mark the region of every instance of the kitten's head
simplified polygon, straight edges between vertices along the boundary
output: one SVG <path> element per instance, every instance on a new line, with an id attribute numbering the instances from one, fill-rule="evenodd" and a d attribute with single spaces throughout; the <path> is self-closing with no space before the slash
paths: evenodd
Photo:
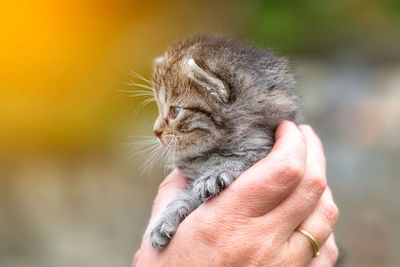
<path id="1" fill-rule="evenodd" d="M 154 68 L 153 79 L 155 90 L 155 98 L 158 106 L 159 114 L 154 126 L 154 132 L 162 144 L 178 157 L 189 157 L 198 155 L 212 149 L 218 142 L 222 133 L 217 121 L 214 119 L 216 111 L 215 106 L 216 102 L 223 104 L 227 97 L 227 92 L 223 82 L 201 68 L 194 58 L 190 56 L 185 56 L 179 59 L 179 62 L 173 62 L 171 65 L 171 59 L 165 54 L 164 57 L 156 59 Z"/>
<path id="2" fill-rule="evenodd" d="M 173 45 L 160 57 L 155 59 L 152 78 L 154 85 L 156 102 L 158 106 L 159 114 L 154 126 L 155 135 L 159 138 L 161 143 L 171 151 L 176 157 L 192 157 L 203 154 L 222 144 L 233 130 L 233 123 L 241 113 L 238 109 L 245 110 L 244 106 L 258 110 L 260 109 L 247 102 L 264 100 L 255 92 L 251 92 L 248 88 L 258 87 L 255 83 L 262 81 L 262 86 L 270 86 L 282 79 L 291 82 L 292 76 L 285 76 L 287 69 L 278 63 L 282 63 L 269 52 L 260 49 L 256 49 L 222 37 L 196 36 Z M 279 73 L 281 77 L 260 77 L 265 76 L 264 72 Z M 253 94 L 253 100 L 245 99 L 243 91 Z M 251 111 L 243 114 L 251 116 Z M 280 90 L 282 85 L 275 88 Z M 245 102 L 240 104 L 240 100 Z"/>

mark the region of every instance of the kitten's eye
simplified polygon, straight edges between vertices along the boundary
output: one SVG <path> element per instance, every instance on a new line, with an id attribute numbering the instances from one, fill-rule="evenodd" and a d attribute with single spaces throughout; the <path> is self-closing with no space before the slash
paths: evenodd
<path id="1" fill-rule="evenodd" d="M 181 112 L 181 108 L 179 107 L 170 107 L 169 113 L 168 116 L 169 118 L 173 119 L 177 118 L 177 115 L 178 117 L 180 110 Z"/>

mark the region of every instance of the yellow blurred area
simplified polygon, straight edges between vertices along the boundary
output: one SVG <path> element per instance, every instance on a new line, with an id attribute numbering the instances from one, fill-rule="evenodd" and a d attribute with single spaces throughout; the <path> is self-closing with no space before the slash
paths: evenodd
<path id="1" fill-rule="evenodd" d="M 132 23 L 145 13 L 146 5 L 139 5 L 134 1 L 109 2 L 105 1 L 51 1 L 47 0 L 19 2 L 19 1 L 0 1 L 0 30 L 1 34 L 0 53 L 0 144 L 14 148 L 28 147 L 34 144 L 39 145 L 51 144 L 59 146 L 66 143 L 77 142 L 87 144 L 99 137 L 103 137 L 111 126 L 109 118 L 115 115 L 115 87 L 119 84 L 112 84 L 123 71 L 113 69 L 111 57 L 111 48 L 118 34 L 128 23 Z"/>
<path id="2" fill-rule="evenodd" d="M 121 102 L 124 98 L 116 90 L 123 88 L 130 78 L 128 74 L 130 70 L 135 70 L 145 76 L 149 75 L 152 58 L 158 56 L 168 43 L 188 34 L 194 34 L 211 28 L 215 31 L 234 26 L 243 19 L 239 16 L 220 21 L 227 15 L 220 13 L 221 8 L 241 10 L 237 7 L 226 7 L 226 2 L 204 5 L 200 2 L 176 1 L 175 6 L 168 2 L 156 1 L 127 1 L 123 0 L 111 1 L 53 1 L 47 0 L 22 2 L 7 0 L 0 2 L 0 137 L 0 154 L 6 150 L 20 154 L 30 150 L 33 154 L 46 149 L 61 151 L 74 150 L 98 149 L 110 143 L 110 137 L 123 132 L 114 127 L 124 127 L 120 119 L 132 115 Z M 198 19 L 203 16 L 210 16 L 206 20 Z M 218 27 L 213 26 L 216 22 L 220 22 Z"/>

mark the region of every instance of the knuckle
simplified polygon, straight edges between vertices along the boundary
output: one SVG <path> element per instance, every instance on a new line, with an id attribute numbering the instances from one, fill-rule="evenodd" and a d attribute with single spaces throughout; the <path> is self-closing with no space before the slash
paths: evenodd
<path id="1" fill-rule="evenodd" d="M 286 177 L 289 178 L 295 179 L 296 178 L 301 178 L 304 174 L 304 167 L 300 160 L 296 159 L 288 159 L 283 163 L 281 167 L 282 167 L 281 174 Z"/>
<path id="2" fill-rule="evenodd" d="M 324 176 L 314 174 L 310 174 L 308 178 L 308 189 L 312 192 L 316 194 L 320 195 L 324 192 L 325 188 L 326 190 L 327 182 Z"/>
<path id="3" fill-rule="evenodd" d="M 327 219 L 331 224 L 333 226 L 335 225 L 338 219 L 339 215 L 339 211 L 337 207 L 333 202 L 332 204 L 328 205 L 325 209 L 325 215 Z"/>

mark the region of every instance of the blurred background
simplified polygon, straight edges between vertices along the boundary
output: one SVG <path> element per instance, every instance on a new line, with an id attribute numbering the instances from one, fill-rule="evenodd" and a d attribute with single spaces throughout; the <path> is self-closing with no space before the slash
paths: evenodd
<path id="1" fill-rule="evenodd" d="M 170 43 L 195 33 L 226 33 L 260 46 L 272 48 L 290 59 L 298 80 L 298 89 L 302 96 L 306 122 L 312 125 L 324 143 L 328 165 L 328 179 L 341 213 L 336 230 L 337 241 L 345 252 L 345 266 L 400 266 L 400 177 L 400 0 L 278 1 L 201 0 L 195 1 L 127 1 L 119 0 L 75 1 L 21 1 L 1 0 L 0 5 L 0 266 L 129 266 L 149 218 L 151 205 L 159 183 L 167 173 L 160 162 L 143 175 L 141 168 L 148 154 L 128 158 L 129 152 L 139 147 L 125 145 L 138 139 L 132 136 L 151 135 L 153 122 L 156 117 L 155 103 L 137 109 L 143 98 L 133 98 L 117 90 L 138 90 L 126 84 L 136 79 L 128 73 L 133 70 L 146 78 L 150 78 L 152 62 Z"/>

